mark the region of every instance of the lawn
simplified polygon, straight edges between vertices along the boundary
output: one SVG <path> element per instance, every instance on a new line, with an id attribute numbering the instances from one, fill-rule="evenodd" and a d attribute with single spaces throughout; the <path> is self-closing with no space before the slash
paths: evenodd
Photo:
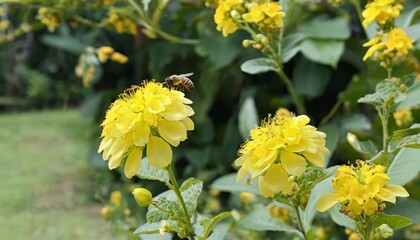
<path id="1" fill-rule="evenodd" d="M 92 186 L 87 173 L 86 154 L 89 146 L 88 135 L 90 124 L 75 110 L 68 111 L 49 111 L 0 115 L 0 190 L 0 239 L 11 239 L 15 240 L 38 239 L 46 240 L 53 239 L 122 239 L 118 236 L 112 235 L 109 228 L 100 215 L 101 204 L 94 201 Z"/>

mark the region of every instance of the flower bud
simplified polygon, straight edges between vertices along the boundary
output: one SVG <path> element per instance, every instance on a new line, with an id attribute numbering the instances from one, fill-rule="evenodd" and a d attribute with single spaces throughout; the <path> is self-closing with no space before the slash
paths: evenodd
<path id="1" fill-rule="evenodd" d="M 102 216 L 105 220 L 109 219 L 109 218 L 111 215 L 111 210 L 108 206 L 104 206 L 101 210 L 101 214 Z"/>
<path id="2" fill-rule="evenodd" d="M 234 19 L 240 19 L 241 15 L 240 14 L 237 10 L 232 10 L 230 13 L 231 17 Z"/>
<path id="3" fill-rule="evenodd" d="M 133 194 L 136 201 L 141 207 L 147 207 L 152 201 L 152 195 L 150 191 L 148 189 L 144 188 L 137 188 L 133 190 L 132 194 Z"/>
<path id="4" fill-rule="evenodd" d="M 249 39 L 245 39 L 244 41 L 243 39 L 242 45 L 244 48 L 248 48 L 251 44 L 251 41 Z"/>

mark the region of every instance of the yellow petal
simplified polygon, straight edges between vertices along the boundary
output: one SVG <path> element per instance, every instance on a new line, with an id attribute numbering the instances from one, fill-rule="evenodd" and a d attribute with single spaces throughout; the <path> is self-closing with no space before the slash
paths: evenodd
<path id="1" fill-rule="evenodd" d="M 320 167 L 324 166 L 324 157 L 322 153 L 320 152 L 314 153 L 304 152 L 303 154 L 307 160 L 316 166 Z"/>
<path id="2" fill-rule="evenodd" d="M 164 141 L 164 140 L 160 138 L 155 136 L 151 136 L 147 145 L 147 147 L 146 151 L 147 157 L 151 166 L 162 169 L 169 165 L 172 161 L 172 150 L 168 143 Z"/>
<path id="3" fill-rule="evenodd" d="M 143 149 L 141 148 L 134 148 L 130 153 L 126 161 L 124 168 L 124 174 L 129 178 L 133 177 L 136 174 L 140 167 L 141 163 Z"/>
<path id="4" fill-rule="evenodd" d="M 105 149 L 109 148 L 113 141 L 113 138 L 110 138 L 104 137 L 101 141 L 98 151 L 98 153 L 102 152 Z"/>
<path id="5" fill-rule="evenodd" d="M 187 106 L 188 108 L 192 108 L 191 107 L 181 104 L 183 103 L 175 102 L 165 108 L 165 111 L 160 114 L 166 119 L 176 121 L 181 120 L 188 116 L 190 116 L 193 114 L 188 114 L 189 112 L 189 110 L 187 110 Z"/>
<path id="6" fill-rule="evenodd" d="M 395 196 L 402 197 L 408 197 L 409 195 L 409 194 L 402 186 L 396 185 L 388 184 L 384 187 L 387 189 L 392 192 Z"/>
<path id="7" fill-rule="evenodd" d="M 394 194 L 389 190 L 387 188 L 383 188 L 381 192 L 379 193 L 381 194 L 377 194 L 377 198 L 378 197 L 383 200 L 386 201 L 390 202 L 395 204 L 396 200 L 396 198 Z"/>
<path id="8" fill-rule="evenodd" d="M 259 190 L 262 195 L 267 198 L 273 197 L 275 193 L 270 190 L 270 189 L 266 187 L 264 183 L 263 178 L 262 176 L 259 177 L 258 186 Z"/>
<path id="9" fill-rule="evenodd" d="M 131 140 L 126 136 L 124 137 L 116 138 L 116 139 L 112 144 L 110 148 L 109 153 L 111 156 L 118 157 L 122 156 L 126 150 L 130 145 L 131 144 Z"/>
<path id="10" fill-rule="evenodd" d="M 306 159 L 301 156 L 291 152 L 287 151 L 282 151 L 281 154 L 281 162 L 284 169 L 290 174 L 295 176 L 299 176 L 305 171 L 306 165 Z"/>
<path id="11" fill-rule="evenodd" d="M 266 187 L 275 193 L 279 193 L 284 187 L 288 182 L 288 175 L 280 164 L 273 164 L 266 172 L 263 178 Z"/>
<path id="12" fill-rule="evenodd" d="M 146 124 L 143 122 L 139 123 L 138 123 L 135 130 L 133 134 L 133 141 L 136 146 L 138 146 L 142 147 L 146 145 L 149 139 L 150 133 L 150 127 Z"/>
<path id="13" fill-rule="evenodd" d="M 161 137 L 164 139 L 173 146 L 178 146 L 180 142 L 181 141 L 185 140 L 187 138 L 185 126 L 184 124 L 178 121 L 169 121 L 164 119 L 158 122 L 158 131 Z"/>
<path id="14" fill-rule="evenodd" d="M 190 119 L 192 118 L 187 117 L 181 120 L 183 124 L 184 124 L 187 131 L 195 130 L 194 129 L 194 122 Z"/>
<path id="15" fill-rule="evenodd" d="M 121 155 L 121 157 L 119 156 L 111 156 L 109 160 L 108 165 L 109 169 L 111 170 L 116 168 L 120 165 L 123 158 Z"/>
<path id="16" fill-rule="evenodd" d="M 324 212 L 338 203 L 337 197 L 335 193 L 330 193 L 323 196 L 318 200 L 317 205 L 317 210 L 321 212 Z"/>

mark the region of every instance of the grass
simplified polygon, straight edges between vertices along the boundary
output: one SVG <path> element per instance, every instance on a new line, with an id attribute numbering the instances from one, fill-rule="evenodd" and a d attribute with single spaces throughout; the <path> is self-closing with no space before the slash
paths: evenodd
<path id="1" fill-rule="evenodd" d="M 101 204 L 92 201 L 93 194 L 86 169 L 86 157 L 89 145 L 87 133 L 90 127 L 88 121 L 84 120 L 76 110 L 69 111 L 50 111 L 0 115 L 0 234 L 0 239 L 12 239 L 16 240 L 37 239 L 47 240 L 52 239 L 68 240 L 81 239 L 121 239 L 121 237 L 112 235 L 108 226 L 100 215 Z"/>

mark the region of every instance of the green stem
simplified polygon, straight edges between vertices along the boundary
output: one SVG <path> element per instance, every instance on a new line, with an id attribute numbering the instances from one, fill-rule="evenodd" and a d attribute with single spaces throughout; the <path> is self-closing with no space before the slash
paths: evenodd
<path id="1" fill-rule="evenodd" d="M 185 215 L 185 222 L 187 223 L 189 230 L 188 228 L 189 238 L 190 240 L 194 240 L 195 239 L 194 237 L 193 230 L 189 214 L 183 198 L 179 189 L 179 187 L 173 172 L 170 164 L 166 169 L 168 172 L 170 181 L 172 185 L 172 189 L 175 193 L 177 197 L 180 202 Z"/>
<path id="2" fill-rule="evenodd" d="M 338 110 L 341 105 L 343 101 L 342 99 L 339 99 L 332 108 L 327 115 L 323 118 L 319 124 L 319 127 L 322 126 L 328 122 L 334 115 Z"/>
<path id="3" fill-rule="evenodd" d="M 378 113 L 381 121 L 383 132 L 383 149 L 384 153 L 387 153 L 388 151 L 388 114 L 389 116 L 388 111 L 385 105 L 385 107 L 378 109 Z"/>
<path id="4" fill-rule="evenodd" d="M 364 31 L 367 37 L 368 37 L 368 33 L 366 29 L 363 25 L 363 19 L 362 12 L 359 1 L 357 0 L 352 0 L 351 3 L 355 6 L 358 17 Z"/>
<path id="5" fill-rule="evenodd" d="M 173 43 L 183 44 L 194 45 L 198 44 L 199 42 L 199 40 L 197 39 L 185 39 L 174 36 L 157 28 L 153 30 L 158 34 L 158 35 L 164 39 L 169 41 Z"/>
<path id="6" fill-rule="evenodd" d="M 300 215 L 299 206 L 298 204 L 293 204 L 295 205 L 294 208 L 296 212 L 298 223 L 299 230 L 301 231 L 303 235 L 305 240 L 309 239 L 308 238 L 306 234 L 306 232 L 304 228 L 302 219 Z"/>
<path id="7" fill-rule="evenodd" d="M 306 114 L 307 112 L 305 107 L 295 89 L 292 82 L 284 72 L 280 63 L 278 63 L 278 68 L 276 71 L 277 73 L 283 81 L 288 91 L 291 96 L 295 106 L 296 106 L 298 114 Z"/>

